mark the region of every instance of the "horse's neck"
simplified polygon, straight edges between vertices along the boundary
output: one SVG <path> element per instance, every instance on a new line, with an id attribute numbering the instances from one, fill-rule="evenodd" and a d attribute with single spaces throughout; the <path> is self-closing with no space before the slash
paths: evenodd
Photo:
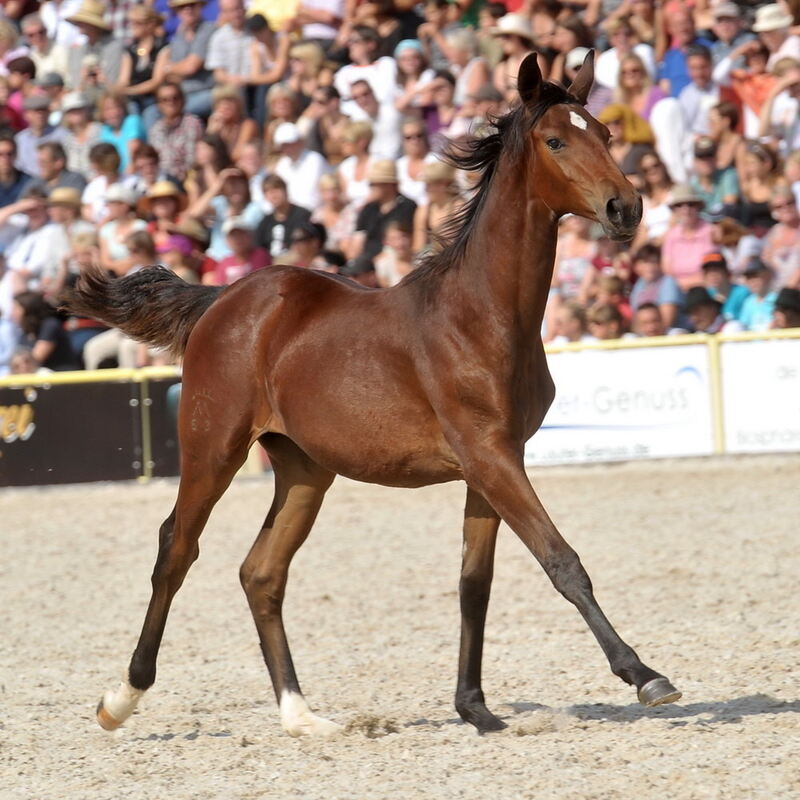
<path id="1" fill-rule="evenodd" d="M 520 334 L 533 340 L 540 330 L 553 271 L 557 236 L 557 218 L 537 196 L 520 167 L 500 163 L 472 234 L 463 265 L 458 271 L 462 279 L 475 291 L 476 299 L 485 310 L 499 320 L 507 320 Z"/>

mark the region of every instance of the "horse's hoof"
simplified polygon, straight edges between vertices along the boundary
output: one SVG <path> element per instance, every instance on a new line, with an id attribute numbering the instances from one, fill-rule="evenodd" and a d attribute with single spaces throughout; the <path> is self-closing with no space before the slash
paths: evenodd
<path id="1" fill-rule="evenodd" d="M 650 707 L 675 702 L 681 698 L 682 693 L 675 688 L 666 677 L 659 677 L 649 681 L 638 690 L 638 699 L 645 706 Z"/>
<path id="2" fill-rule="evenodd" d="M 99 724 L 104 730 L 111 731 L 116 730 L 122 723 L 122 721 L 118 720 L 109 713 L 104 706 L 102 698 L 97 707 L 96 717 Z"/>

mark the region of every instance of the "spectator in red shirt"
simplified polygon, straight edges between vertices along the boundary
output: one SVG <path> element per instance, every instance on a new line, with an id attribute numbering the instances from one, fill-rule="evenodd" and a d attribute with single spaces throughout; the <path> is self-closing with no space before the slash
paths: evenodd
<path id="1" fill-rule="evenodd" d="M 228 285 L 253 272 L 270 265 L 272 261 L 269 252 L 255 245 L 254 230 L 251 224 L 242 217 L 231 217 L 224 222 L 222 230 L 232 254 L 221 259 L 218 263 L 212 279 L 205 279 L 204 282 L 219 285 Z"/>

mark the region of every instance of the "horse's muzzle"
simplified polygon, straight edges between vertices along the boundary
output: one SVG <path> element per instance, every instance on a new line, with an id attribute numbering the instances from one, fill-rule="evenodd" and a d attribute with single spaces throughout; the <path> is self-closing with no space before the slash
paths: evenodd
<path id="1" fill-rule="evenodd" d="M 605 221 L 603 225 L 605 231 L 614 241 L 628 241 L 634 237 L 642 216 L 642 201 L 638 193 L 631 198 L 613 197 L 607 201 L 605 208 Z"/>

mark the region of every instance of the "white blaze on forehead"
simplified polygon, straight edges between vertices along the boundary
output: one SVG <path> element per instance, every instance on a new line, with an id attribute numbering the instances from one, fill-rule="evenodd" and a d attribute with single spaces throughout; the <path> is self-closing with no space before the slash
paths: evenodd
<path id="1" fill-rule="evenodd" d="M 570 111 L 570 121 L 572 125 L 582 130 L 586 130 L 588 126 L 588 123 L 586 119 L 575 111 Z"/>

